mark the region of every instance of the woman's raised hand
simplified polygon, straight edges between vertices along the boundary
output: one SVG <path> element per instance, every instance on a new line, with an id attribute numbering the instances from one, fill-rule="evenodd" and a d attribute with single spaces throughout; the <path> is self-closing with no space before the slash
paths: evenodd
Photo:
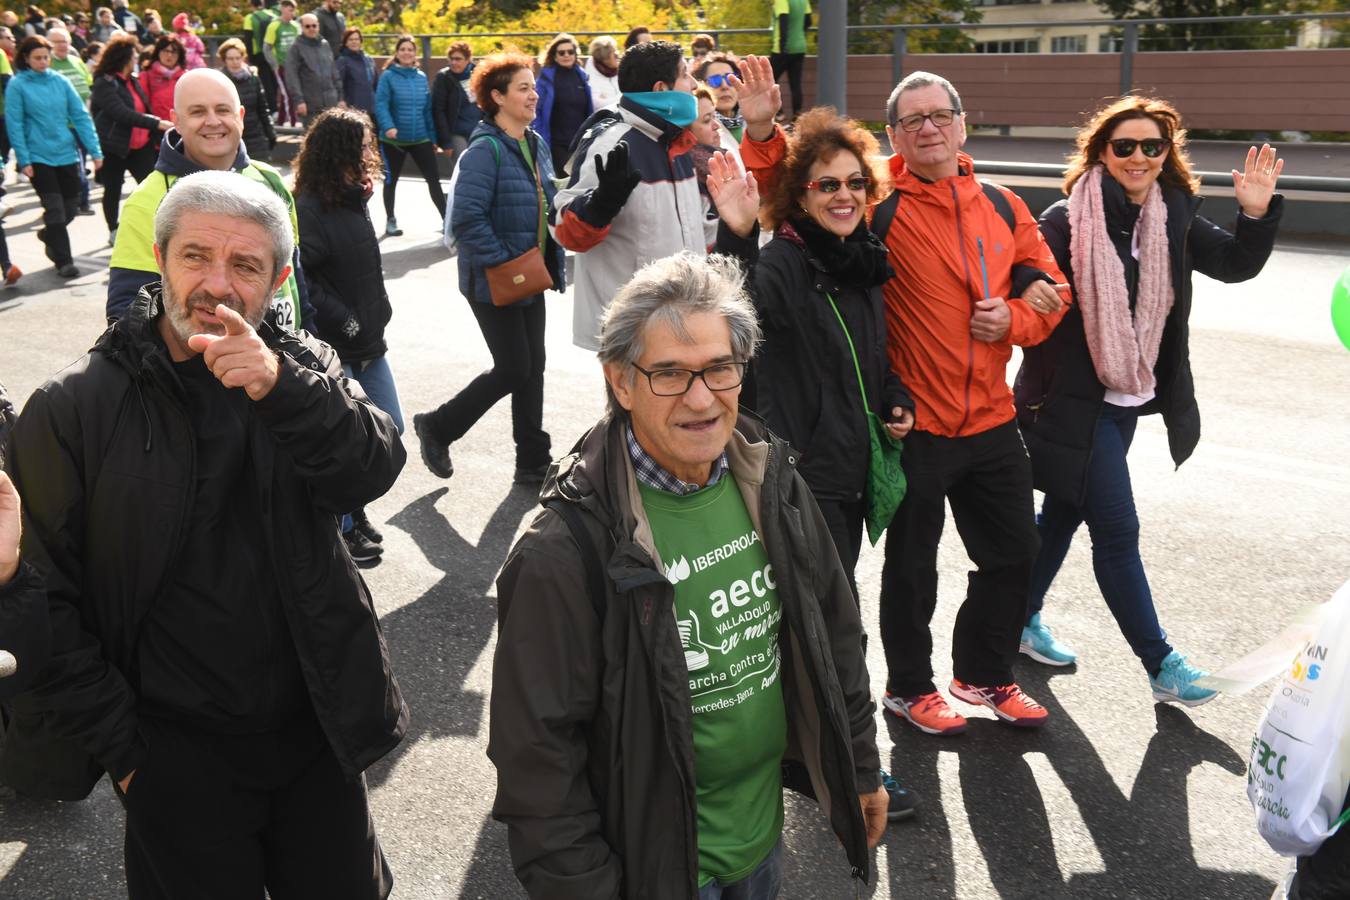
<path id="1" fill-rule="evenodd" d="M 1243 171 L 1232 170 L 1236 199 L 1243 213 L 1253 218 L 1263 218 L 1267 213 L 1277 180 L 1283 168 L 1284 160 L 1278 158 L 1275 149 L 1264 143 L 1259 152 L 1255 146 L 1250 148 L 1246 157 Z"/>
<path id="2" fill-rule="evenodd" d="M 712 154 L 708 162 L 709 169 L 706 185 L 719 216 L 734 233 L 743 238 L 749 237 L 753 230 L 759 211 L 759 190 L 753 174 L 742 170 L 736 159 L 720 151 Z"/>

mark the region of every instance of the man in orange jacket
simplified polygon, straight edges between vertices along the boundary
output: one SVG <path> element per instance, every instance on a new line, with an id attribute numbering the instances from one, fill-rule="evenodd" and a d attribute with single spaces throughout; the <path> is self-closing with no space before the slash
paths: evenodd
<path id="1" fill-rule="evenodd" d="M 1038 548 L 1030 464 L 1019 434 L 1006 374 L 1012 345 L 1031 346 L 1047 338 L 1062 317 L 1069 290 L 1025 203 L 1010 191 L 976 180 L 972 159 L 960 151 L 966 137 L 960 96 L 946 78 L 915 72 L 898 84 L 888 103 L 888 135 L 897 154 L 890 159 L 891 181 L 898 194 L 879 206 L 873 230 L 883 229 L 895 275 L 884 285 L 891 363 L 916 400 L 916 425 L 905 443 L 903 462 L 909 490 L 888 532 L 882 581 L 880 629 L 889 668 L 884 706 L 928 734 L 951 735 L 966 730 L 966 720 L 952 709 L 933 684 L 931 621 L 937 597 L 937 551 L 949 500 L 959 533 L 975 566 L 953 635 L 953 696 L 992 709 L 1004 723 L 1025 727 L 1043 724 L 1047 711 L 1019 689 L 1010 666 L 1019 649 L 1032 563 Z M 774 178 L 784 150 L 780 134 L 759 138 L 760 131 L 741 144 L 742 158 L 762 183 Z"/>

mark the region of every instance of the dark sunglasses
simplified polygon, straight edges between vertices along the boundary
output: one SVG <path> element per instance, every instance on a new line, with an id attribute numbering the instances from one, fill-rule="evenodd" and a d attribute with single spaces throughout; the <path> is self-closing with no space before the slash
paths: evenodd
<path id="1" fill-rule="evenodd" d="M 724 86 L 731 86 L 729 79 L 732 73 L 725 73 L 723 74 L 716 74 L 707 76 L 706 81 L 707 85 L 712 88 L 720 88 Z"/>
<path id="2" fill-rule="evenodd" d="M 807 190 L 816 190 L 826 194 L 832 194 L 838 192 L 844 185 L 851 191 L 865 191 L 871 181 L 870 177 L 865 175 L 851 177 L 842 181 L 836 178 L 828 177 L 805 183 L 802 187 Z"/>
<path id="3" fill-rule="evenodd" d="M 1123 159 L 1131 157 L 1137 147 L 1141 149 L 1146 158 L 1156 158 L 1164 154 L 1170 145 L 1170 141 L 1160 138 L 1142 140 L 1128 139 L 1117 139 L 1108 141 L 1115 157 Z"/>
<path id="4" fill-rule="evenodd" d="M 555 51 L 555 56 L 566 57 L 571 57 L 576 55 L 576 49 L 559 49 Z"/>

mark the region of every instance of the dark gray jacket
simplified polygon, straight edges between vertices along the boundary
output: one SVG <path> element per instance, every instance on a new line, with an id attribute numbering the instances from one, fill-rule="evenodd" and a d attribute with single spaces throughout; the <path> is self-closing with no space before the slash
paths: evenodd
<path id="1" fill-rule="evenodd" d="M 331 46 L 323 38 L 315 39 L 299 36 L 288 51 L 285 67 L 286 86 L 293 104 L 303 104 L 307 105 L 306 120 L 315 117 L 323 110 L 337 105 L 341 98 L 341 86 Z"/>
<path id="2" fill-rule="evenodd" d="M 138 725 L 135 662 L 140 629 L 171 575 L 194 500 L 195 466 L 190 420 L 156 322 L 162 311 L 158 284 L 145 287 L 127 315 L 110 327 L 88 354 L 33 393 L 11 437 L 10 472 L 25 501 L 22 555 L 46 580 L 52 635 L 52 660 L 28 692 L 15 699 L 0 763 L 0 779 L 30 796 L 69 800 L 85 798 L 104 771 L 119 779 L 138 767 L 147 749 Z M 263 513 L 257 526 L 277 557 L 278 591 L 313 708 L 341 768 L 354 776 L 397 745 L 407 727 L 408 713 L 392 671 L 370 594 L 345 549 L 338 527 L 341 514 L 376 499 L 392 485 L 406 458 L 392 421 L 365 398 L 358 385 L 343 378 L 336 352 L 312 337 L 274 329 L 264 321 L 258 332 L 280 359 L 280 377 L 269 395 L 253 405 L 257 420 L 250 428 L 250 451 Z"/>
<path id="3" fill-rule="evenodd" d="M 347 21 L 342 11 L 330 12 L 326 6 L 321 5 L 312 12 L 318 18 L 320 36 L 330 44 L 332 55 L 336 56 L 342 47 L 342 36 L 347 27 Z"/>
<path id="4" fill-rule="evenodd" d="M 493 816 L 507 825 L 511 856 L 519 881 L 534 900 L 691 900 L 697 896 L 697 830 L 692 715 L 685 660 L 673 613 L 674 593 L 657 560 L 626 446 L 624 418 L 605 417 L 549 475 L 542 499 L 576 504 L 603 563 L 607 596 L 594 605 L 580 549 L 558 511 L 544 509 L 509 554 L 498 579 L 499 638 L 494 661 L 489 755 L 499 771 Z M 783 613 L 781 638 L 783 693 L 789 723 L 785 773 L 802 772 L 844 847 L 854 877 L 867 881 L 869 859 L 858 794 L 875 792 L 879 784 L 874 714 L 855 603 L 826 525 L 797 467 L 796 453 L 755 420 L 743 415 L 727 449 L 730 463 L 775 572 Z"/>

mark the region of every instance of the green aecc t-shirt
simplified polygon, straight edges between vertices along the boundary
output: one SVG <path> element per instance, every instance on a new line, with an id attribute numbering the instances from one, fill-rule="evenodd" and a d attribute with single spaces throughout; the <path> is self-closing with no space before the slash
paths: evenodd
<path id="1" fill-rule="evenodd" d="M 727 885 L 746 877 L 769 855 L 781 836 L 783 821 L 781 761 L 786 748 L 786 718 L 780 676 L 779 632 L 782 613 L 772 569 L 733 475 L 728 474 L 710 488 L 682 496 L 638 485 L 660 558 L 674 589 L 677 623 L 685 654 L 693 712 L 700 887 L 715 879 Z"/>

